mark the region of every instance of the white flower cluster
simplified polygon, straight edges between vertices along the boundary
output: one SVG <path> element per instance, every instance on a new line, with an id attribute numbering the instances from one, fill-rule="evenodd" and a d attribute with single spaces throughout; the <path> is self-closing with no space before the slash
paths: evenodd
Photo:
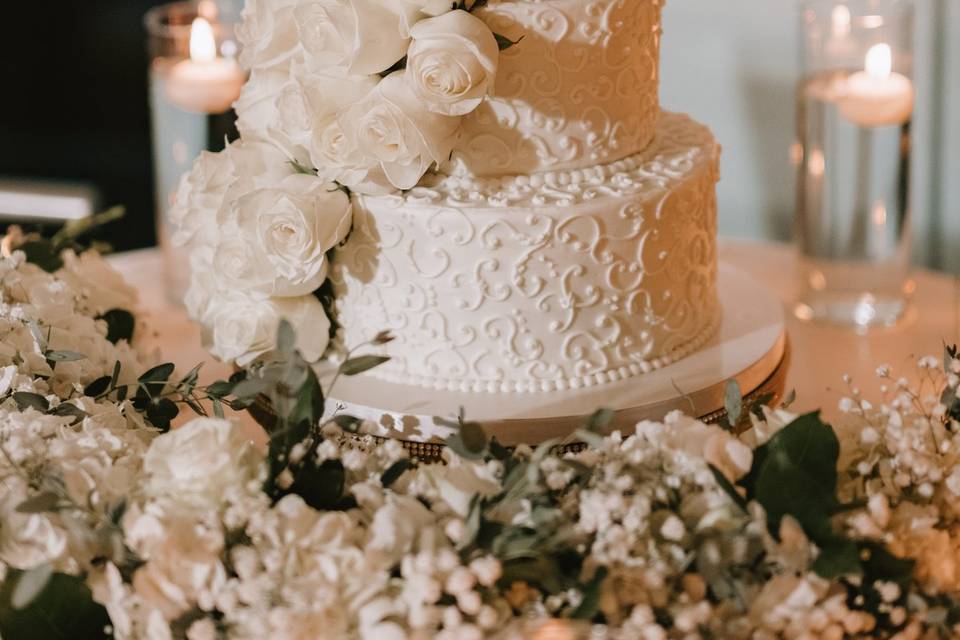
<path id="1" fill-rule="evenodd" d="M 15 255 L 0 264 L 0 580 L 45 568 L 81 578 L 108 613 L 113 637 L 134 639 L 319 638 L 478 640 L 487 637 L 575 637 L 571 617 L 603 618 L 610 628 L 590 636 L 663 639 L 726 638 L 737 640 L 952 637 L 960 631 L 952 613 L 960 587 L 960 408 L 960 360 L 921 360 L 919 388 L 880 368 L 888 399 L 873 406 L 854 387 L 842 405 L 850 418 L 840 431 L 842 444 L 835 529 L 868 548 L 887 550 L 883 563 L 907 567 L 906 577 L 887 566 L 827 580 L 815 565 L 824 553 L 792 515 L 782 515 L 774 533 L 759 501 L 747 503 L 730 495 L 737 482 L 747 486 L 761 456 L 790 457 L 786 450 L 761 450 L 801 421 L 781 408 L 751 415 L 752 429 L 739 436 L 678 414 L 597 440 L 584 452 L 559 457 L 526 447 L 474 461 L 448 454 L 445 465 L 412 465 L 398 442 L 328 437 L 310 447 L 294 447 L 297 459 L 342 469 L 342 497 L 334 510 L 315 508 L 310 486 L 271 496 L 264 490 L 270 462 L 231 421 L 202 417 L 160 436 L 128 400 L 84 397 L 89 386 L 121 364 L 121 378 L 133 383 L 149 363 L 129 343 L 107 341 L 103 309 L 132 306 L 131 291 L 98 286 L 116 278 L 94 254 L 66 255 L 62 271 L 48 275 Z"/>
<path id="2" fill-rule="evenodd" d="M 137 296 L 97 253 L 63 253 L 64 267 L 52 275 L 27 262 L 23 253 L 0 259 L 0 483 L 0 577 L 10 568 L 27 569 L 46 563 L 76 573 L 89 542 L 76 534 L 74 523 L 82 517 L 66 518 L 17 508 L 40 488 L 56 487 L 64 498 L 101 514 L 123 497 L 138 477 L 149 435 L 139 414 L 126 403 L 117 404 L 86 397 L 83 389 L 99 378 L 111 376 L 119 363 L 119 384 L 135 383 L 151 359 L 126 340 L 110 343 L 107 323 L 97 316 L 116 309 L 133 311 Z"/>
<path id="3" fill-rule="evenodd" d="M 252 0 L 246 3 L 240 37 L 243 46 L 241 61 L 252 73 L 236 106 L 242 138 L 219 154 L 204 153 L 181 184 L 171 218 L 179 230 L 174 241 L 191 246 L 192 283 L 186 301 L 191 316 L 205 328 L 205 342 L 216 357 L 244 366 L 271 348 L 278 324 L 284 318 L 297 329 L 300 349 L 309 360 L 319 359 L 328 347 L 330 323 L 314 294 L 328 277 L 328 253 L 346 239 L 352 225 L 352 205 L 341 186 L 360 193 L 375 194 L 414 187 L 430 167 L 447 159 L 457 139 L 461 117 L 477 107 L 494 86 L 499 56 L 499 42 L 481 19 L 445 0 Z"/>
<path id="4" fill-rule="evenodd" d="M 218 154 L 204 153 L 197 161 L 192 172 L 183 179 L 171 217 L 179 229 L 173 241 L 191 246 L 191 285 L 184 300 L 191 316 L 203 326 L 205 342 L 215 357 L 244 366 L 273 347 L 278 325 L 284 318 L 297 329 L 298 347 L 309 360 L 319 360 L 328 346 L 329 322 L 320 301 L 312 294 L 327 278 L 329 264 L 327 253 L 346 237 L 352 223 L 352 206 L 345 193 L 315 177 L 296 172 L 282 152 L 269 143 L 240 141 Z"/>
<path id="5" fill-rule="evenodd" d="M 960 370 L 960 361 L 948 354 L 945 364 L 929 356 L 918 361 L 919 385 L 911 385 L 906 378 L 896 378 L 888 365 L 877 369 L 885 399 L 877 406 L 864 399 L 860 390 L 850 384 L 850 394 L 839 402 L 854 428 L 847 428 L 843 464 L 848 476 L 842 491 L 847 499 L 859 501 L 867 505 L 846 517 L 846 524 L 854 535 L 884 544 L 896 554 L 916 561 L 915 574 L 929 593 L 960 592 L 960 428 L 957 399 Z M 907 612 L 897 612 L 904 618 Z"/>
<path id="6" fill-rule="evenodd" d="M 361 194 L 413 188 L 431 165 L 447 160 L 456 140 L 461 117 L 476 109 L 494 86 L 499 58 L 498 41 L 485 23 L 471 13 L 446 0 L 256 0 L 247 3 L 240 38 L 243 47 L 241 61 L 252 73 L 237 106 L 242 136 L 271 141 L 301 165 L 316 169 L 323 180 L 338 182 Z"/>

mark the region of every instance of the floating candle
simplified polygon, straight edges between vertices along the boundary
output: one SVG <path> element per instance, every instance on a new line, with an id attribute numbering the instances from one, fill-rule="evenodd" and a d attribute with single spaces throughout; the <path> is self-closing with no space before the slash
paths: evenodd
<path id="1" fill-rule="evenodd" d="M 892 71 L 893 59 L 891 47 L 887 44 L 880 43 L 870 48 L 865 58 L 865 70 L 851 75 L 846 82 L 838 102 L 840 113 L 849 120 L 864 127 L 877 127 L 898 125 L 907 122 L 910 118 L 913 110 L 915 95 L 913 84 L 906 76 Z"/>
<path id="2" fill-rule="evenodd" d="M 183 110 L 197 113 L 216 114 L 227 112 L 239 96 L 245 79 L 242 71 L 236 61 L 218 56 L 215 37 L 211 23 L 203 17 L 197 17 L 191 26 L 190 51 L 190 58 L 177 63 L 170 71 L 165 84 L 165 91 L 169 101 Z"/>

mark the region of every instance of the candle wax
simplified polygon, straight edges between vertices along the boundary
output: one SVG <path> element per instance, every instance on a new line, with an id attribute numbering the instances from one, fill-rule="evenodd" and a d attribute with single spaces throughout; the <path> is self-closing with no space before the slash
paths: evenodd
<path id="1" fill-rule="evenodd" d="M 882 78 L 863 71 L 852 74 L 848 79 L 842 95 L 838 100 L 838 106 L 841 114 L 850 121 L 864 127 L 877 127 L 899 125 L 909 121 L 913 110 L 915 95 L 913 84 L 905 75 L 894 73 Z"/>
<path id="2" fill-rule="evenodd" d="M 170 71 L 165 84 L 165 93 L 170 102 L 185 111 L 198 113 L 217 114 L 227 112 L 239 96 L 244 82 L 244 74 L 235 61 L 223 58 L 218 58 L 209 62 L 200 62 L 188 59 L 177 63 Z"/>

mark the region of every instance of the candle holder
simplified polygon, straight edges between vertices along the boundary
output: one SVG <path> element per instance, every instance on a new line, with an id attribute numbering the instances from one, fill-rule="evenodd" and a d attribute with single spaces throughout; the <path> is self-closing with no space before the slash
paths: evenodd
<path id="1" fill-rule="evenodd" d="M 198 2 L 178 2 L 156 7 L 146 14 L 145 23 L 149 39 L 149 93 L 151 110 L 157 229 L 159 242 L 164 255 L 165 277 L 168 299 L 181 304 L 189 282 L 189 261 L 187 252 L 171 244 L 172 231 L 168 216 L 181 176 L 190 170 L 195 159 L 204 151 L 222 151 L 228 142 L 237 139 L 236 117 L 231 105 L 239 96 L 245 77 L 235 59 L 239 50 L 234 35 L 235 22 L 226 21 L 213 0 L 202 0 Z"/>
<path id="2" fill-rule="evenodd" d="M 803 72 L 798 88 L 798 139 L 794 155 L 798 170 L 797 197 L 797 238 L 802 261 L 802 295 L 794 311 L 802 320 L 819 320 L 862 328 L 895 325 L 908 309 L 913 284 L 910 280 L 910 197 L 911 123 L 915 94 L 912 78 L 913 54 L 913 3 L 909 0 L 852 0 L 846 2 L 820 0 L 803 3 L 800 16 Z"/>

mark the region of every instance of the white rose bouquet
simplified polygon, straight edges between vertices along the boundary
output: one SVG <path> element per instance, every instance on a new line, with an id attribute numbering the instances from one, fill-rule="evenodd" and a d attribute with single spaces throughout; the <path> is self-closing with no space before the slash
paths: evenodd
<path id="1" fill-rule="evenodd" d="M 219 154 L 203 154 L 181 184 L 171 217 L 176 228 L 175 242 L 191 246 L 192 285 L 185 301 L 192 317 L 202 325 L 208 348 L 215 356 L 244 366 L 270 350 L 281 318 L 294 323 L 302 352 L 317 360 L 326 353 L 336 328 L 325 287 L 331 252 L 348 237 L 352 223 L 351 193 L 379 195 L 415 187 L 427 171 L 448 159 L 458 139 L 461 117 L 475 110 L 494 90 L 500 49 L 516 44 L 494 34 L 478 14 L 487 1 L 395 0 L 249 0 L 238 35 L 243 46 L 240 61 L 251 73 L 236 107 L 242 139 Z"/>

